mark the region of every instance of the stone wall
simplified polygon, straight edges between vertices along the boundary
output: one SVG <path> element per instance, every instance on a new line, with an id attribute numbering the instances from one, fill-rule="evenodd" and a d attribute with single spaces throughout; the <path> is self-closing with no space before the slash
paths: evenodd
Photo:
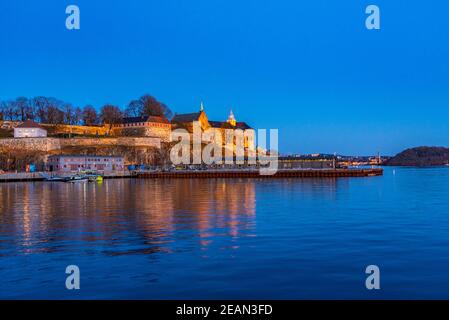
<path id="1" fill-rule="evenodd" d="M 149 127 L 145 128 L 145 135 L 143 136 L 152 137 L 158 137 L 164 142 L 169 142 L 171 139 L 171 126 L 166 126 L 164 127 Z"/>
<path id="2" fill-rule="evenodd" d="M 136 137 L 159 138 L 164 142 L 170 142 L 171 124 L 158 124 L 142 127 L 110 127 L 109 125 L 97 126 L 66 125 L 62 124 L 55 125 L 51 124 L 41 124 L 42 127 L 47 130 L 48 136 L 57 136 L 62 134 L 67 135 L 94 136 L 105 137 L 103 136 L 122 137 Z M 0 121 L 0 129 L 11 130 L 21 124 L 21 122 L 13 121 Z"/>
<path id="3" fill-rule="evenodd" d="M 16 139 L 12 138 L 0 139 L 0 148 L 5 148 L 11 150 L 15 150 L 37 152 L 46 152 L 50 153 L 53 151 L 58 151 L 66 148 L 75 147 L 105 147 L 124 146 L 129 147 L 160 148 L 160 139 L 148 137 L 116 137 L 114 138 L 74 138 L 70 139 L 56 138 L 24 138 Z"/>
<path id="4" fill-rule="evenodd" d="M 0 128 L 9 130 L 13 129 L 22 123 L 23 122 L 13 121 L 9 121 L 4 120 L 0 121 Z"/>
<path id="5" fill-rule="evenodd" d="M 65 134 L 88 135 L 96 135 L 103 136 L 107 135 L 109 131 L 109 125 L 93 126 L 72 125 L 60 124 L 40 124 L 43 128 L 47 130 L 49 134 Z M 0 121 L 0 128 L 10 130 L 15 128 L 23 122 L 19 121 Z"/>
<path id="6" fill-rule="evenodd" d="M 117 136 L 137 137 L 138 136 L 143 137 L 147 137 L 160 138 L 164 142 L 169 142 L 171 134 L 171 125 L 165 125 L 161 126 L 156 126 L 134 127 L 114 127 L 112 130 L 112 135 Z"/>
<path id="7" fill-rule="evenodd" d="M 109 131 L 109 125 L 97 126 L 91 126 L 69 125 L 60 124 L 56 125 L 46 124 L 40 124 L 47 130 L 49 135 L 66 134 L 82 135 L 103 136 L 107 135 Z"/>

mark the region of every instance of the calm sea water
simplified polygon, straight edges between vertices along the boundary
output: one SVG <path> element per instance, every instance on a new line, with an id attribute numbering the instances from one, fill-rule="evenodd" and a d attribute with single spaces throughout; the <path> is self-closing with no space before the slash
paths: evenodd
<path id="1" fill-rule="evenodd" d="M 234 180 L 109 180 L 101 184 L 76 185 L 61 183 L 13 183 L 0 185 L 0 298 L 17 298 L 160 299 L 232 298 L 236 299 L 389 298 L 449 298 L 449 168 L 416 169 L 412 168 L 387 168 L 383 177 L 330 179 Z M 381 272 L 381 291 L 365 290 L 365 267 L 371 264 L 379 265 Z M 68 291 L 65 287 L 65 267 L 76 264 L 81 269 L 81 291 Z"/>

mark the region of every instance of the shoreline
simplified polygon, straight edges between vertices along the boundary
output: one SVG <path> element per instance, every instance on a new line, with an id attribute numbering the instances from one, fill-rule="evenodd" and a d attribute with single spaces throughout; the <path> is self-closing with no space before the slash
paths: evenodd
<path id="1" fill-rule="evenodd" d="M 0 183 L 17 182 L 34 182 L 45 181 L 43 174 L 48 175 L 52 173 L 46 172 L 35 172 L 33 173 L 21 172 L 19 173 L 5 173 L 0 175 Z M 101 175 L 105 179 L 117 179 L 134 178 L 137 176 L 131 172 L 118 172 L 114 173 L 106 173 Z M 69 175 L 67 172 L 62 175 Z M 74 174 L 76 173 L 71 173 Z"/>
<path id="2" fill-rule="evenodd" d="M 137 178 L 144 179 L 202 179 L 225 178 L 260 178 L 264 179 L 291 178 L 334 178 L 357 177 L 362 177 L 383 176 L 383 168 L 372 168 L 370 169 L 287 169 L 280 169 L 273 175 L 261 175 L 258 170 L 222 170 L 186 171 L 154 172 L 145 172 L 137 173 Z"/>
<path id="3" fill-rule="evenodd" d="M 198 179 L 229 178 L 261 178 L 265 179 L 288 178 L 334 178 L 357 177 L 364 177 L 379 176 L 383 175 L 383 168 L 372 168 L 370 169 L 304 169 L 300 170 L 292 169 L 280 169 L 273 175 L 260 175 L 259 170 L 247 170 L 243 169 L 235 170 L 214 170 L 194 171 L 190 170 L 176 171 L 150 171 L 134 173 L 130 172 L 107 173 L 102 175 L 104 179 L 122 179 L 129 178 L 152 179 Z M 33 182 L 46 181 L 42 172 L 28 173 L 6 173 L 0 175 L 0 183 L 17 182 Z"/>

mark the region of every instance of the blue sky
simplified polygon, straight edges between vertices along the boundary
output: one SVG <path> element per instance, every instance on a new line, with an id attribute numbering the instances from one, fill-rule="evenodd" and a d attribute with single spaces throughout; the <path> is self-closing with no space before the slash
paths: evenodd
<path id="1" fill-rule="evenodd" d="M 96 1 L 89 0 L 51 1 L 0 0 L 0 99 L 41 95 L 54 96 L 81 106 L 92 103 L 97 107 L 110 102 L 124 107 L 130 100 L 146 93 L 152 94 L 179 113 L 196 111 L 203 99 L 208 116 L 213 120 L 225 120 L 231 106 L 238 120 L 243 120 L 256 128 L 279 128 L 279 147 L 283 153 L 337 152 L 343 154 L 393 154 L 405 148 L 420 145 L 449 145 L 449 2 L 441 0 L 424 2 L 391 0 L 355 1 L 320 0 L 308 1 L 236 1 L 232 0 Z M 79 5 L 81 12 L 81 30 L 71 32 L 65 28 L 65 7 L 70 4 Z M 381 31 L 370 31 L 365 28 L 365 7 L 374 3 L 381 8 Z"/>

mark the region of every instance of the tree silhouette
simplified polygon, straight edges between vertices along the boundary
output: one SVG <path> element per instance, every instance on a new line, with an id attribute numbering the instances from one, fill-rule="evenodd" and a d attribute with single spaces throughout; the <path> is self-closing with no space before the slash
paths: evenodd
<path id="1" fill-rule="evenodd" d="M 145 94 L 137 100 L 132 100 L 128 105 L 125 112 L 126 116 L 131 117 L 135 117 L 142 116 L 140 117 L 159 116 L 164 116 L 170 119 L 173 114 L 169 107 L 163 103 L 159 101 L 154 97 L 148 94 Z"/>
<path id="2" fill-rule="evenodd" d="M 103 123 L 106 124 L 110 125 L 110 127 L 115 124 L 121 123 L 123 118 L 123 115 L 119 107 L 115 106 L 116 105 L 107 104 L 101 108 L 100 115 L 100 117 Z"/>
<path id="3" fill-rule="evenodd" d="M 98 124 L 98 118 L 97 113 L 94 107 L 90 105 L 86 105 L 83 110 L 82 112 L 82 116 L 83 124 L 87 126 L 92 126 Z"/>

